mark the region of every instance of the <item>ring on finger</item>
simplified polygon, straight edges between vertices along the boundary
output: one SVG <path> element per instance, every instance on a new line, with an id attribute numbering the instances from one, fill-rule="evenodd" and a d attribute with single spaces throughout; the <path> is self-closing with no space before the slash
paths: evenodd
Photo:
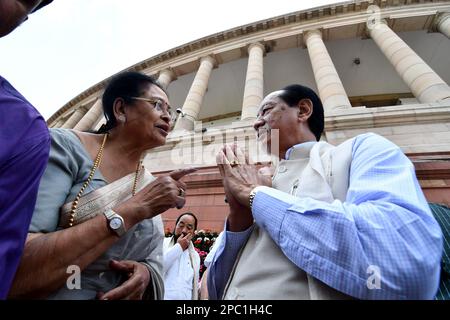
<path id="1" fill-rule="evenodd" d="M 238 161 L 234 160 L 233 160 L 230 165 L 232 166 L 230 167 L 234 167 L 239 165 Z"/>

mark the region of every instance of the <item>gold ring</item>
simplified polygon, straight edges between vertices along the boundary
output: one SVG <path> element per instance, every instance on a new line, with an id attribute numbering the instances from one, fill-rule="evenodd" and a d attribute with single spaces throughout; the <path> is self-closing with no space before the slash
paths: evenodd
<path id="1" fill-rule="evenodd" d="M 179 195 L 180 197 L 184 197 L 185 193 L 185 190 L 181 188 L 179 190 Z"/>

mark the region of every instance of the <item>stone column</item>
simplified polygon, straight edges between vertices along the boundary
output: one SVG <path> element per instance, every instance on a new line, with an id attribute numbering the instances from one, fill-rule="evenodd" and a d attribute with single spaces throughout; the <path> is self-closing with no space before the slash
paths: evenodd
<path id="1" fill-rule="evenodd" d="M 162 85 L 164 89 L 168 89 L 167 88 L 172 81 L 176 79 L 176 76 L 172 69 L 168 68 L 170 69 L 165 69 L 160 71 L 158 76 L 157 81 Z"/>
<path id="2" fill-rule="evenodd" d="M 84 131 L 91 130 L 103 114 L 103 110 L 102 103 L 101 99 L 97 99 L 97 100 L 94 104 L 88 111 L 82 119 L 76 124 L 74 128 L 75 130 Z"/>
<path id="3" fill-rule="evenodd" d="M 450 38 L 450 13 L 443 13 L 443 14 L 439 16 L 437 20 L 435 25 L 435 29 L 445 35 L 449 38 Z"/>
<path id="4" fill-rule="evenodd" d="M 98 131 L 101 126 L 106 123 L 106 119 L 103 114 L 93 129 L 94 131 Z"/>
<path id="5" fill-rule="evenodd" d="M 385 20 L 369 29 L 370 35 L 386 57 L 394 67 L 399 74 L 410 89 L 415 97 L 422 103 L 434 102 L 450 98 L 450 88 L 398 35 L 387 25 Z"/>
<path id="6" fill-rule="evenodd" d="M 198 117 L 203 99 L 206 92 L 210 75 L 215 63 L 214 58 L 210 56 L 206 56 L 201 58 L 200 62 L 200 66 L 195 77 L 185 101 L 182 109 L 184 116 L 182 115 L 179 116 L 175 126 L 174 130 L 178 130 L 182 129 L 189 130 L 194 130 L 194 122 Z"/>
<path id="7" fill-rule="evenodd" d="M 58 128 L 62 126 L 64 124 L 65 120 L 65 119 L 61 117 L 60 119 L 56 121 L 54 125 L 53 124 L 52 128 Z"/>
<path id="8" fill-rule="evenodd" d="M 326 114 L 342 109 L 351 108 L 351 104 L 341 81 L 323 41 L 321 32 L 318 30 L 310 30 L 304 36 L 304 40 L 306 44 L 311 62 L 316 83 L 323 106 Z"/>
<path id="9" fill-rule="evenodd" d="M 249 45 L 248 50 L 249 57 L 248 58 L 248 64 L 245 85 L 241 118 L 241 120 L 245 120 L 256 119 L 258 108 L 263 98 L 263 89 L 264 85 L 263 70 L 263 57 L 265 50 L 264 46 L 260 43 L 254 43 Z"/>
<path id="10" fill-rule="evenodd" d="M 71 129 L 82 119 L 86 112 L 86 108 L 84 106 L 80 106 L 74 111 L 67 121 L 63 124 L 61 128 L 67 128 Z"/>

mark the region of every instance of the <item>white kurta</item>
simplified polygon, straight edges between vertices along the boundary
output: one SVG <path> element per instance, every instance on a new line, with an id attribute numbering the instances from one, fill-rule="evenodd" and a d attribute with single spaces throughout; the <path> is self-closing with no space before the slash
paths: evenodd
<path id="1" fill-rule="evenodd" d="M 198 287 L 200 262 L 200 258 L 198 254 L 195 250 L 192 243 L 190 243 L 189 248 L 183 251 L 183 250 L 179 244 L 174 244 L 173 237 L 169 238 L 165 238 L 163 251 L 164 257 L 164 281 L 165 289 L 164 300 L 190 300 L 199 298 L 197 293 Z"/>

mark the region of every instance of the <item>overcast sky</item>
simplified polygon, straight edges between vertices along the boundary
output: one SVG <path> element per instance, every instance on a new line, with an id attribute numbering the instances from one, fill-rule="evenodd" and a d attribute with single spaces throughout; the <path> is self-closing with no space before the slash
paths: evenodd
<path id="1" fill-rule="evenodd" d="M 29 20 L 7 36 L 0 39 L 0 73 L 40 111 L 46 119 L 71 99 L 86 89 L 111 75 L 140 61 L 186 43 L 211 34 L 260 20 L 296 11 L 341 1 L 319 0 L 306 1 L 294 0 L 197 0 L 193 1 L 177 0 L 54 0 L 52 4 L 30 16 Z"/>

